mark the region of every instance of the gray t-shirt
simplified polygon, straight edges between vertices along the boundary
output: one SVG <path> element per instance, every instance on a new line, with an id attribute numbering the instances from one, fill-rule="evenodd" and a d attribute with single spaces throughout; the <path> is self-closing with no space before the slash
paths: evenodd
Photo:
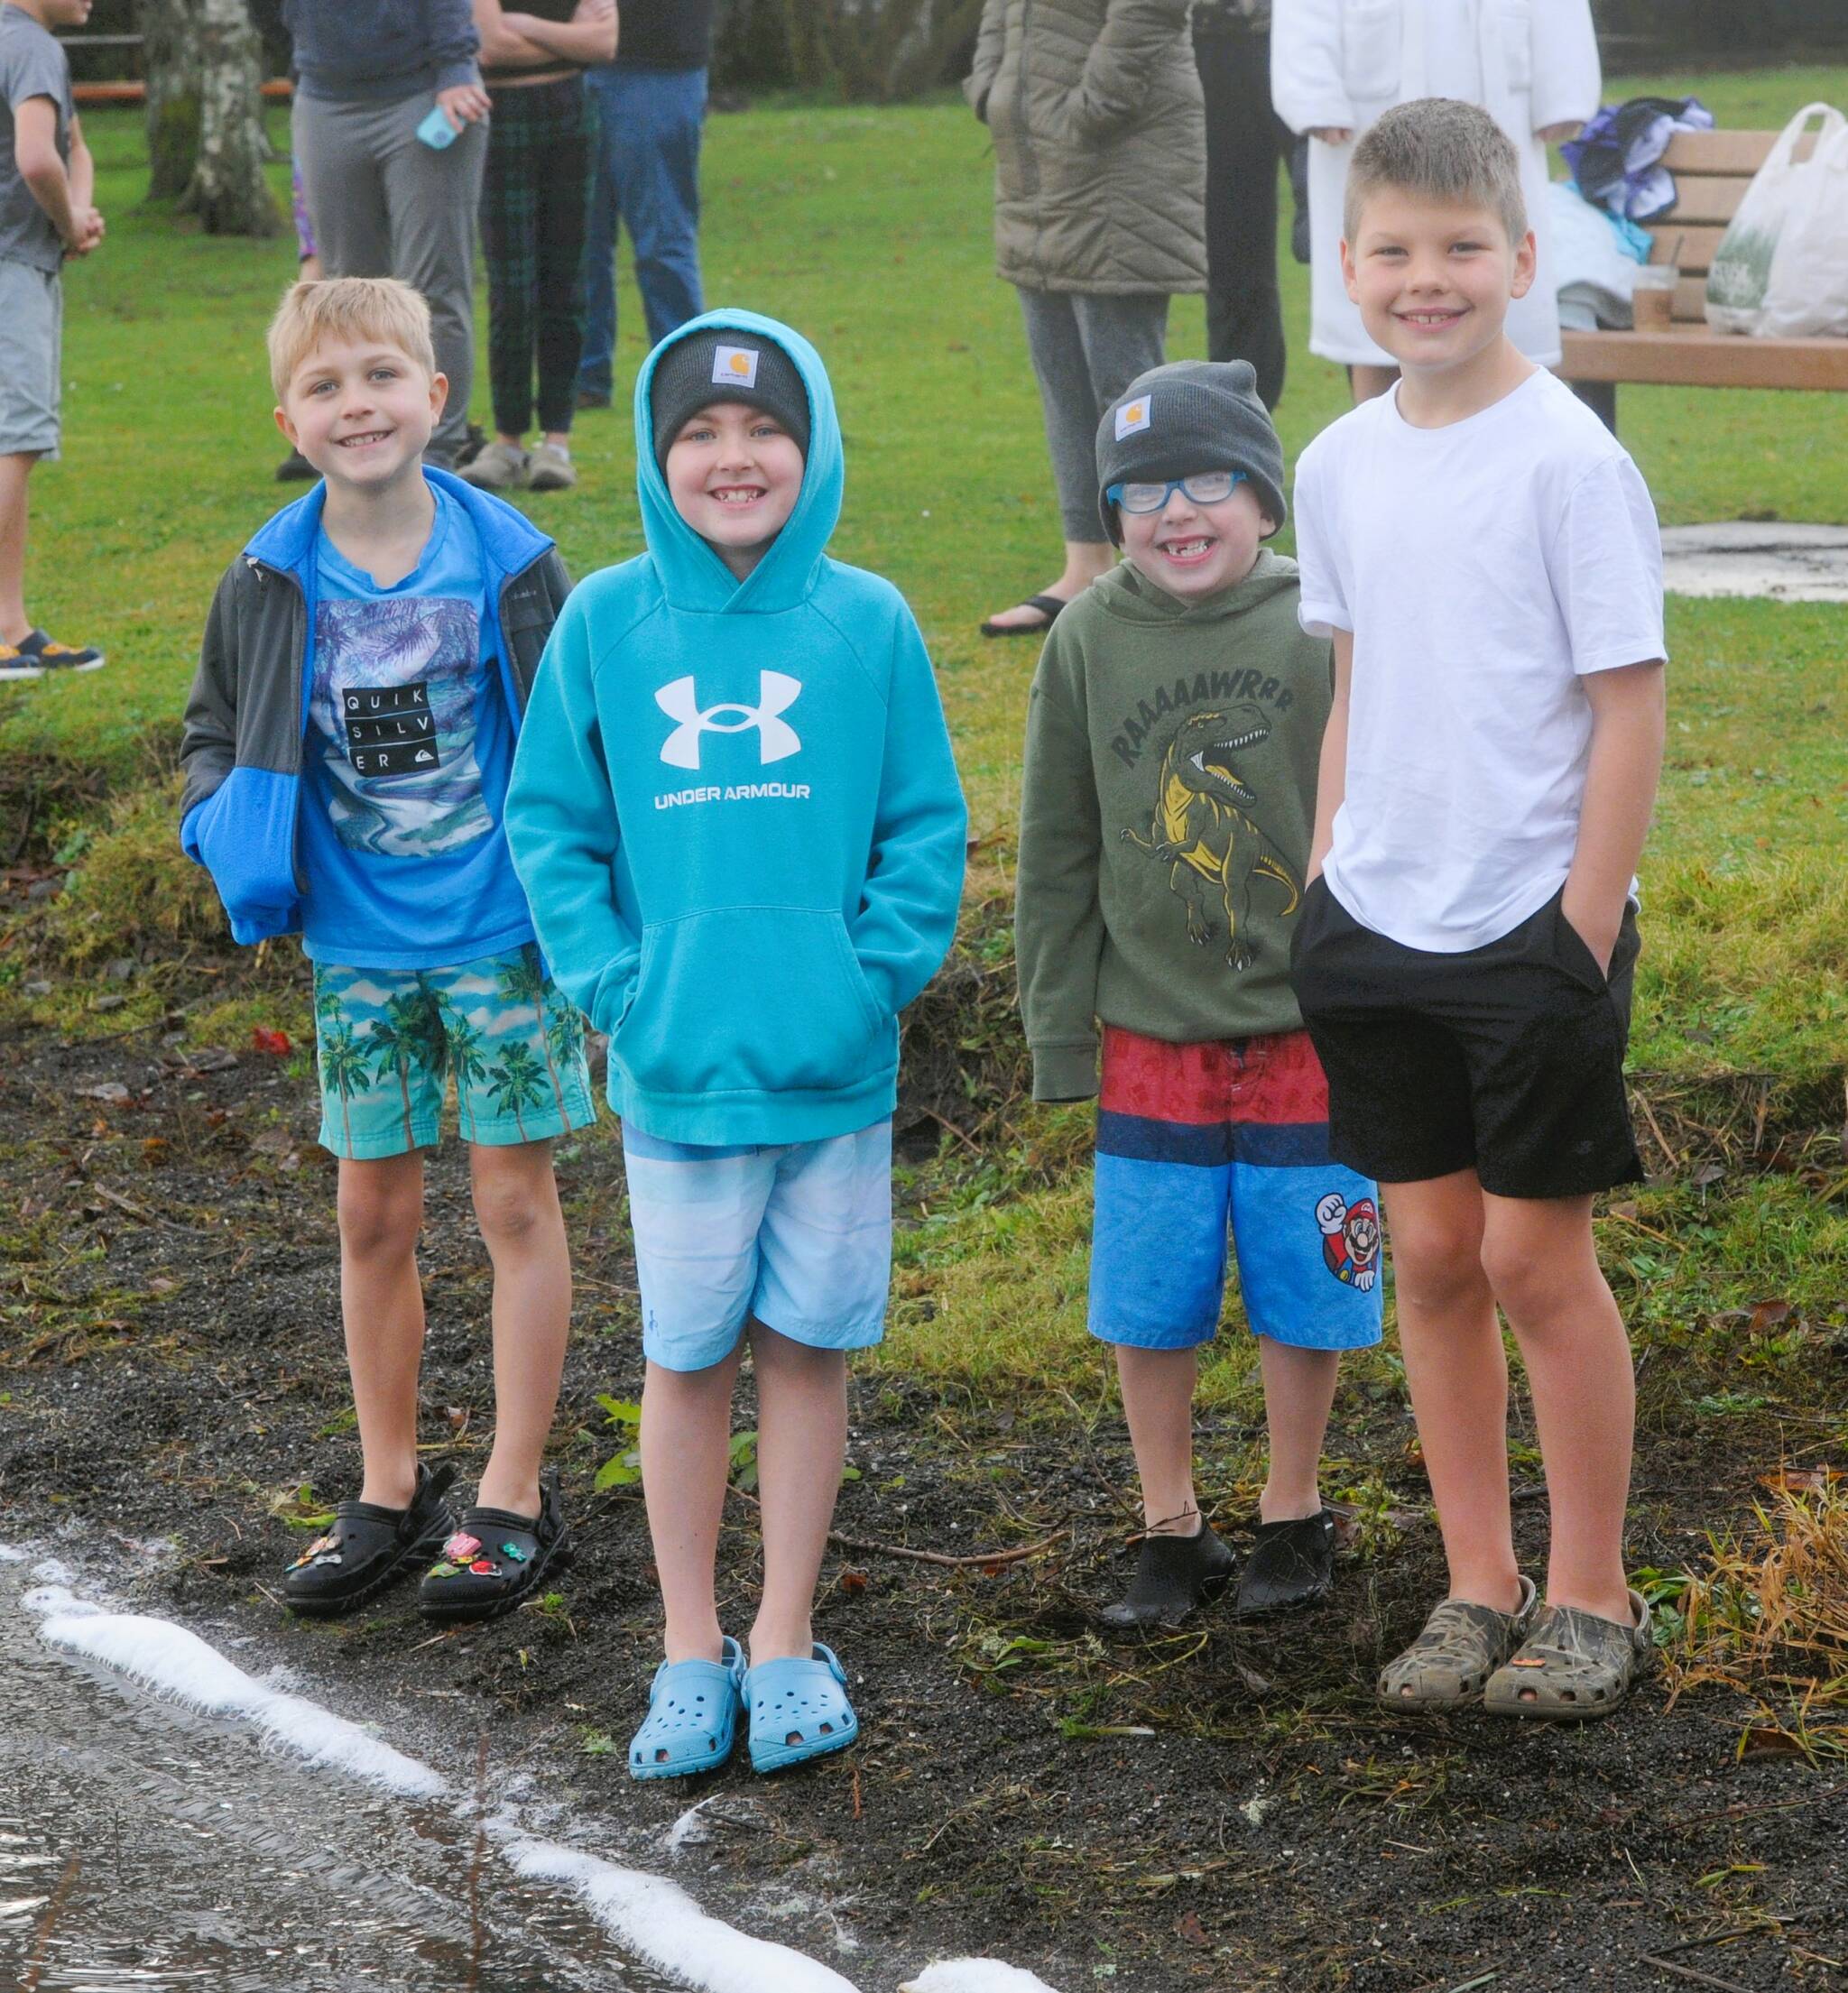
<path id="1" fill-rule="evenodd" d="M 56 106 L 56 144 L 68 165 L 74 109 L 68 58 L 57 41 L 38 21 L 14 6 L 0 6 L 0 258 L 16 260 L 53 273 L 60 269 L 65 250 L 57 231 L 18 171 L 15 161 L 15 119 L 18 107 L 34 97 L 49 97 Z"/>

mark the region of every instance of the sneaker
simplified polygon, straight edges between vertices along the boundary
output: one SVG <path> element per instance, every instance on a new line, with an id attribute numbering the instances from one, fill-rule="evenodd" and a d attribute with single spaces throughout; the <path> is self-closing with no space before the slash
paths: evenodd
<path id="1" fill-rule="evenodd" d="M 106 662 L 105 653 L 96 647 L 73 647 L 51 640 L 42 629 L 34 628 L 15 645 L 0 643 L 0 680 L 36 679 L 48 675 L 88 672 L 100 668 Z"/>
<path id="2" fill-rule="evenodd" d="M 288 456 L 279 464 L 274 474 L 275 481 L 282 483 L 310 481 L 319 475 L 298 449 L 291 449 Z"/>
<path id="3" fill-rule="evenodd" d="M 476 487 L 494 492 L 525 488 L 529 483 L 531 460 L 525 449 L 496 440 L 486 444 L 456 474 Z"/>
<path id="4" fill-rule="evenodd" d="M 561 490 L 574 487 L 578 480 L 578 474 L 568 451 L 559 446 L 543 441 L 533 449 L 529 457 L 528 487 L 534 491 Z"/>

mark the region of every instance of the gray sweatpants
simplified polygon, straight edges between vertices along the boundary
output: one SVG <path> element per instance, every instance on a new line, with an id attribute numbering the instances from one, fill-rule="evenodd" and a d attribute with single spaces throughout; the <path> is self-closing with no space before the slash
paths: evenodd
<path id="1" fill-rule="evenodd" d="M 1095 437 L 1104 411 L 1141 373 L 1163 364 L 1169 297 L 1162 293 L 1108 294 L 1049 291 L 1017 286 L 1025 321 L 1029 349 L 1041 394 L 1047 434 L 1066 541 L 1097 543 L 1105 538 L 1099 514 Z"/>
<path id="2" fill-rule="evenodd" d="M 430 462 L 452 465 L 466 433 L 474 368 L 473 281 L 476 218 L 487 145 L 486 125 L 471 123 L 442 151 L 426 145 L 414 135 L 435 100 L 422 91 L 393 101 L 333 101 L 297 93 L 292 110 L 292 143 L 324 267 L 329 276 L 393 276 L 421 291 L 430 309 L 436 360 L 449 383 L 447 407 L 427 453 Z"/>

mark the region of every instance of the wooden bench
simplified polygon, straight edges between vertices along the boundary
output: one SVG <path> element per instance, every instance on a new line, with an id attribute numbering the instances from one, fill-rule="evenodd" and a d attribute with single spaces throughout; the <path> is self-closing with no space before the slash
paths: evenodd
<path id="1" fill-rule="evenodd" d="M 1778 137 L 1771 132 L 1720 130 L 1675 135 L 1663 161 L 1677 178 L 1677 206 L 1648 225 L 1654 235 L 1652 263 L 1677 263 L 1684 275 L 1675 293 L 1672 328 L 1667 331 L 1564 330 L 1561 374 L 1614 429 L 1618 384 L 1625 383 L 1711 387 L 1848 391 L 1848 337 L 1760 338 L 1714 333 L 1706 325 L 1704 311 L 1706 275 L 1712 258 L 1754 174 L 1764 162 Z M 1799 145 L 1799 158 L 1813 152 L 1813 136 Z"/>

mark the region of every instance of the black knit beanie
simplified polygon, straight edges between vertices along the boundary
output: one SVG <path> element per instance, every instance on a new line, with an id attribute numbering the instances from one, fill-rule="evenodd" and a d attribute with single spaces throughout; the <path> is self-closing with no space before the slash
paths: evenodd
<path id="1" fill-rule="evenodd" d="M 1142 373 L 1104 411 L 1095 441 L 1100 519 L 1112 542 L 1123 542 L 1117 507 L 1102 496 L 1106 488 L 1123 482 L 1161 482 L 1214 470 L 1242 472 L 1249 479 L 1262 512 L 1275 528 L 1287 520 L 1282 445 L 1257 390 L 1255 369 L 1246 361 L 1181 361 Z"/>
<path id="2" fill-rule="evenodd" d="M 726 328 L 699 331 L 674 343 L 660 356 L 651 379 L 650 391 L 655 455 L 663 467 L 669 448 L 683 425 L 701 409 L 721 401 L 738 401 L 762 410 L 781 424 L 806 457 L 811 434 L 808 392 L 796 365 L 781 346 L 754 333 Z"/>

